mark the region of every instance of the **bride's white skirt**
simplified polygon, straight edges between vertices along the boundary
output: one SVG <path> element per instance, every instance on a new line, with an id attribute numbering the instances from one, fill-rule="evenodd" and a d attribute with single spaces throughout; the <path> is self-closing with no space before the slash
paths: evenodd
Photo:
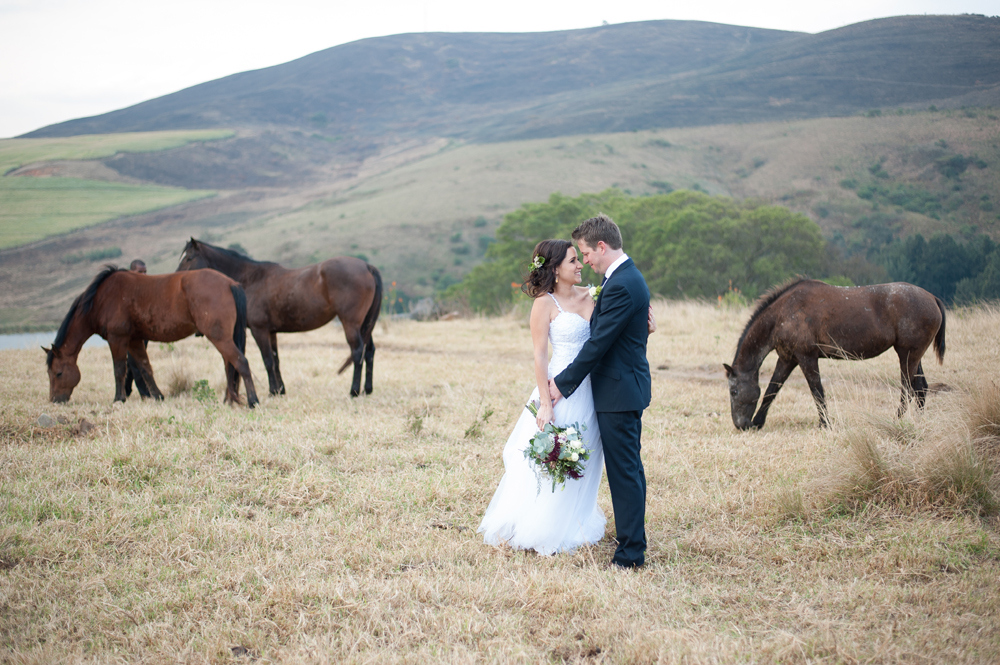
<path id="1" fill-rule="evenodd" d="M 522 455 L 529 441 L 538 431 L 534 417 L 524 408 L 504 448 L 503 457 L 505 472 L 478 529 L 487 544 L 496 545 L 504 543 L 516 549 L 532 549 L 544 555 L 573 550 L 579 546 L 599 541 L 604 535 L 606 518 L 597 504 L 597 495 L 603 468 L 603 452 L 590 384 L 588 376 L 570 398 L 560 400 L 554 407 L 554 422 L 561 427 L 576 422 L 586 426 L 583 438 L 591 453 L 582 479 L 567 479 L 563 490 L 558 486 L 552 491 L 551 479 L 543 476 L 540 485 L 532 464 Z M 539 399 L 537 387 L 528 402 Z"/>

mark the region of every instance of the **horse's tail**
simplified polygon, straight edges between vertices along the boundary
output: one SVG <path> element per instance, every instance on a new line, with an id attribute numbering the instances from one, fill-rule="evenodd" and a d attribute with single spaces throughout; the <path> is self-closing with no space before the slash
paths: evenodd
<path id="1" fill-rule="evenodd" d="M 945 340 L 946 316 L 945 306 L 942 300 L 935 296 L 935 300 L 940 311 L 941 315 L 941 323 L 934 340 L 933 344 L 936 356 L 940 365 L 943 362 L 946 346 Z"/>
<path id="2" fill-rule="evenodd" d="M 383 284 L 380 272 L 375 266 L 367 263 L 367 268 L 373 277 L 375 284 L 375 289 L 372 302 L 367 313 L 362 323 L 360 332 L 362 344 L 362 359 L 364 356 L 363 347 L 372 344 L 372 334 L 380 313 L 382 302 Z M 337 374 L 343 373 L 354 361 L 353 355 L 349 355 L 339 370 Z"/>
<path id="3" fill-rule="evenodd" d="M 241 353 L 245 354 L 246 349 L 247 309 L 247 301 L 245 293 L 240 284 L 233 284 L 231 288 L 236 308 L 237 315 L 233 333 L 233 338 L 234 342 Z"/>

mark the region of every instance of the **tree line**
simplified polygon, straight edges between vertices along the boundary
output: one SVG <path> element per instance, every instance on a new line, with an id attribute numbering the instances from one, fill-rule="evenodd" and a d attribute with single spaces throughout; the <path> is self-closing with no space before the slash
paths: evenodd
<path id="1" fill-rule="evenodd" d="M 824 238 L 818 225 L 804 214 L 754 200 L 740 202 L 692 190 L 636 198 L 614 188 L 598 193 L 569 197 L 554 192 L 544 203 L 529 203 L 506 215 L 485 255 L 485 261 L 444 293 L 445 300 L 458 301 L 476 312 L 497 313 L 507 308 L 520 293 L 519 287 L 526 274 L 532 249 L 538 241 L 548 238 L 567 238 L 582 220 L 602 212 L 612 217 L 621 228 L 625 249 L 643 273 L 652 293 L 670 299 L 712 299 L 737 292 L 747 299 L 754 299 L 771 287 L 797 275 L 808 275 L 841 285 L 896 281 L 907 281 L 922 286 L 947 302 L 963 304 L 1000 298 L 1000 249 L 989 237 L 980 235 L 963 244 L 942 233 L 927 240 L 918 235 L 885 244 L 863 256 L 846 256 Z M 584 283 L 599 283 L 599 278 L 585 266 Z"/>

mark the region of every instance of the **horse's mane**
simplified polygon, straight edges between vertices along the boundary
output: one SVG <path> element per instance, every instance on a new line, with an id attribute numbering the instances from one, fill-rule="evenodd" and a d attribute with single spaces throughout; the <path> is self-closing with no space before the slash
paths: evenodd
<path id="1" fill-rule="evenodd" d="M 108 263 L 101 272 L 95 277 L 82 294 L 75 299 L 61 324 L 53 343 L 47 354 L 47 366 L 51 367 L 54 350 L 64 345 L 70 323 L 77 314 L 81 316 L 86 315 L 90 310 L 93 304 L 93 300 L 99 287 L 109 276 L 124 269 Z"/>
<path id="2" fill-rule="evenodd" d="M 249 256 L 238 251 L 213 245 L 203 241 L 197 240 L 197 244 L 201 246 L 206 247 L 232 260 L 260 265 L 272 262 L 259 261 L 254 259 Z M 185 247 L 185 253 L 192 246 L 193 237 Z"/>
<path id="3" fill-rule="evenodd" d="M 772 288 L 760 297 L 754 310 L 739 339 L 735 357 L 739 357 L 740 350 L 747 334 L 752 325 L 756 322 L 766 309 L 785 293 L 808 279 L 800 275 L 789 280 Z"/>

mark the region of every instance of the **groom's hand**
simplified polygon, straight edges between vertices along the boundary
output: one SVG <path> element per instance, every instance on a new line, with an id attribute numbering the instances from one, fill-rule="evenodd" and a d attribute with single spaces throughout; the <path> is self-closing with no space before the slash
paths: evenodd
<path id="1" fill-rule="evenodd" d="M 552 403 L 554 406 L 563 397 L 561 393 L 555 383 L 553 379 L 549 379 L 549 391 Z"/>

